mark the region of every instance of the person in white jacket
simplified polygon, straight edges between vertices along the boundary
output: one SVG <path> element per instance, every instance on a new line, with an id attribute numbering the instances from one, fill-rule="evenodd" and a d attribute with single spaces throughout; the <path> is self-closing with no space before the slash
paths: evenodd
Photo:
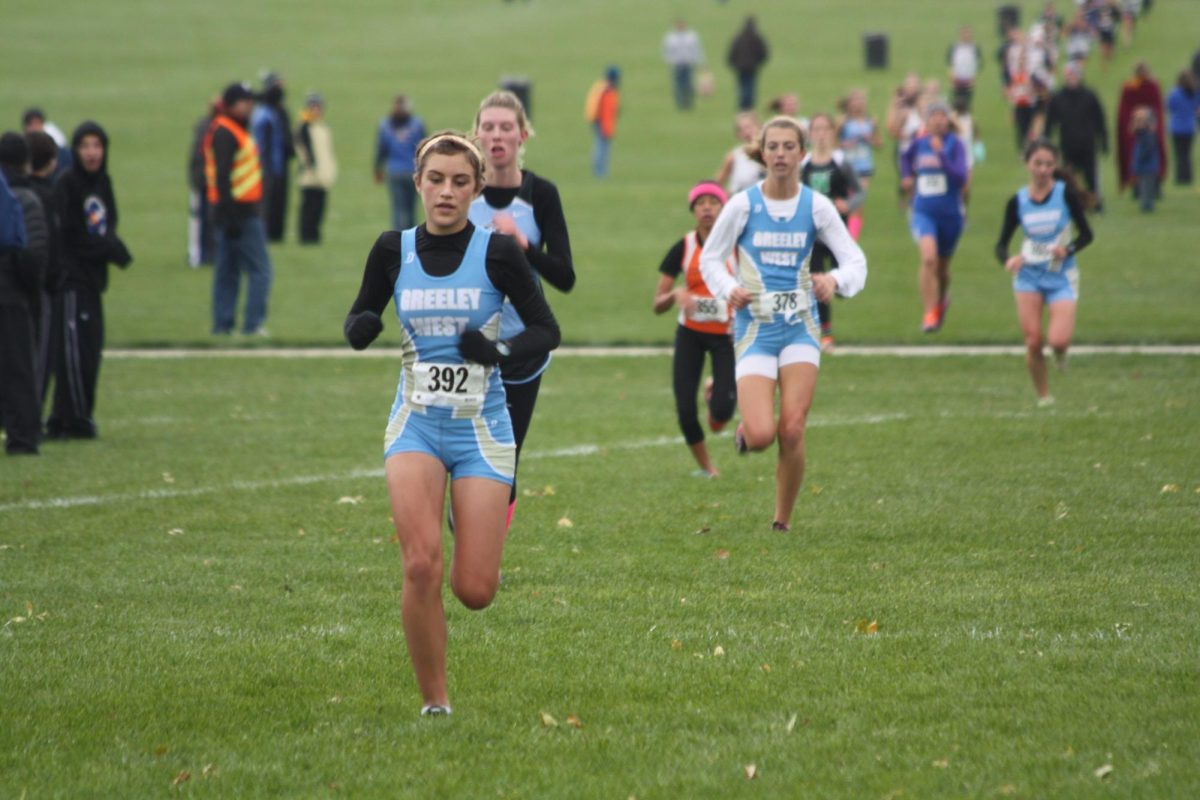
<path id="1" fill-rule="evenodd" d="M 320 230 L 327 204 L 327 195 L 337 179 L 337 163 L 330 130 L 324 118 L 324 102 L 321 96 L 314 92 L 307 95 L 304 109 L 300 115 L 301 122 L 295 138 L 299 165 L 297 182 L 301 190 L 301 203 L 299 215 L 299 240 L 301 244 L 318 244 L 321 237 Z"/>
<path id="2" fill-rule="evenodd" d="M 851 237 L 831 200 L 800 184 L 799 172 L 804 153 L 804 133 L 794 118 L 775 117 L 764 126 L 750 154 L 767 167 L 767 178 L 733 197 L 722 210 L 703 249 L 700 266 L 704 280 L 714 295 L 736 309 L 734 338 L 738 405 L 742 420 L 734 437 L 738 452 L 763 451 L 779 439 L 775 509 L 772 530 L 787 531 L 805 471 L 804 434 L 820 365 L 820 324 L 817 301 L 827 302 L 836 294 L 849 298 L 864 288 L 867 272 L 866 257 Z M 839 267 L 824 274 L 811 274 L 809 268 L 814 242 L 818 238 L 831 250 Z M 727 273 L 724 263 L 737 248 L 737 275 Z M 775 417 L 776 388 L 780 396 L 779 418 Z"/>

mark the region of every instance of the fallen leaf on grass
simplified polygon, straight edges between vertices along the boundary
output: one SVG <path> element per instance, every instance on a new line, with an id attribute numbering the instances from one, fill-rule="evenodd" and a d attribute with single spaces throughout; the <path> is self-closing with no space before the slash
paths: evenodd
<path id="1" fill-rule="evenodd" d="M 1017 789 L 1015 785 L 1010 783 L 1006 783 L 997 788 L 997 792 L 1003 796 L 1012 796 L 1017 793 Z"/>
<path id="2" fill-rule="evenodd" d="M 798 719 L 798 714 L 793 713 L 786 724 L 785 729 L 787 733 L 792 733 L 794 729 Z"/>
<path id="3" fill-rule="evenodd" d="M 175 483 L 175 479 L 170 472 L 162 472 L 162 478 L 165 483 L 171 484 Z"/>
<path id="4" fill-rule="evenodd" d="M 758 777 L 758 772 L 755 764 L 751 763 L 746 765 L 743 769 L 744 774 L 746 779 L 752 780 Z"/>
<path id="5" fill-rule="evenodd" d="M 810 486 L 810 493 L 815 496 L 820 495 L 823 491 L 823 487 L 819 485 L 814 484 Z"/>
<path id="6" fill-rule="evenodd" d="M 178 786 L 186 782 L 191 778 L 189 770 L 181 770 L 172 782 L 172 786 Z"/>
<path id="7" fill-rule="evenodd" d="M 156 756 L 160 756 L 166 755 L 169 751 L 169 746 L 165 744 L 159 744 L 154 748 L 153 753 Z"/>
<path id="8" fill-rule="evenodd" d="M 1055 519 L 1060 520 L 1065 519 L 1069 514 L 1069 508 L 1064 502 L 1060 501 L 1056 506 L 1055 513 Z"/>
<path id="9" fill-rule="evenodd" d="M 238 592 L 242 591 L 242 586 L 238 584 L 234 584 L 229 586 L 230 591 Z"/>
<path id="10" fill-rule="evenodd" d="M 546 728 L 557 727 L 558 723 L 554 717 L 545 711 L 541 711 L 539 714 L 539 720 L 542 727 Z"/>
<path id="11" fill-rule="evenodd" d="M 184 534 L 184 530 L 180 528 L 172 528 L 167 531 L 168 536 L 178 536 Z"/>
<path id="12" fill-rule="evenodd" d="M 364 500 L 364 496 L 342 496 L 335 502 L 338 504 L 343 504 L 356 505 L 360 503 Z"/>
<path id="13" fill-rule="evenodd" d="M 724 560 L 728 559 L 730 555 L 730 551 L 726 549 L 718 549 L 715 554 L 716 558 L 719 560 Z"/>
<path id="14" fill-rule="evenodd" d="M 765 673 L 771 673 L 771 667 L 769 663 L 764 663 L 760 665 L 760 669 Z"/>
<path id="15" fill-rule="evenodd" d="M 564 516 L 557 521 L 557 526 L 561 528 L 569 528 L 573 527 L 573 523 L 568 517 Z"/>
<path id="16" fill-rule="evenodd" d="M 576 729 L 583 729 L 583 724 L 579 717 L 573 714 L 569 714 L 566 720 L 567 724 Z"/>
<path id="17" fill-rule="evenodd" d="M 202 768 L 202 777 L 205 779 L 216 776 L 217 771 L 214 763 L 209 763 Z"/>
<path id="18" fill-rule="evenodd" d="M 1114 770 L 1113 764 L 1104 764 L 1094 770 L 1094 775 L 1102 781 L 1110 778 Z"/>
<path id="19" fill-rule="evenodd" d="M 1169 493 L 1177 493 L 1179 490 L 1179 486 L 1176 484 L 1170 483 L 1163 486 L 1160 493 L 1164 494 Z"/>
<path id="20" fill-rule="evenodd" d="M 524 489 L 522 494 L 527 497 L 533 497 L 554 496 L 556 493 L 555 489 L 553 485 L 547 485 L 540 489 Z"/>
<path id="21" fill-rule="evenodd" d="M 340 694 L 336 694 L 329 698 L 328 702 L 331 704 L 338 704 L 342 701 L 342 697 Z"/>
<path id="22" fill-rule="evenodd" d="M 672 650 L 682 650 L 682 645 L 681 641 L 677 639 L 673 639 L 670 644 Z"/>
<path id="23" fill-rule="evenodd" d="M 869 621 L 864 618 L 859 618 L 855 623 L 856 632 L 865 635 L 876 635 L 878 631 L 878 623 L 874 620 Z"/>
<path id="24" fill-rule="evenodd" d="M 940 769 L 947 769 L 949 766 L 949 758 L 945 758 L 932 761 L 932 766 Z"/>
<path id="25" fill-rule="evenodd" d="M 713 651 L 713 657 L 723 657 L 725 654 L 723 647 L 717 644 Z"/>
<path id="26" fill-rule="evenodd" d="M 712 529 L 708 526 L 703 526 L 695 531 L 693 531 L 693 535 L 697 535 L 707 533 Z M 1198 488 L 1197 492 L 1200 492 L 1200 488 Z"/>

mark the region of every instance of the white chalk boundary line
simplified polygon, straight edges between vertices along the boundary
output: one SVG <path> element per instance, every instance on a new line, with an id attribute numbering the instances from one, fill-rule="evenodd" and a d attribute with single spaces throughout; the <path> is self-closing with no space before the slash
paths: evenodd
<path id="1" fill-rule="evenodd" d="M 399 359 L 400 348 L 388 347 L 370 348 L 363 351 L 333 347 L 291 348 L 247 348 L 120 348 L 105 350 L 106 358 L 129 360 L 179 360 L 204 358 L 263 359 L 372 359 Z M 970 356 L 1022 356 L 1025 351 L 1023 346 L 1015 345 L 847 345 L 838 347 L 828 358 L 847 356 L 899 357 L 904 358 Z M 1154 345 L 1115 344 L 1111 345 L 1078 345 L 1071 348 L 1071 356 L 1109 355 L 1200 356 L 1200 344 Z M 557 349 L 553 357 L 658 357 L 672 355 L 673 348 L 644 346 L 612 347 L 573 346 Z"/>
<path id="2" fill-rule="evenodd" d="M 140 491 L 97 495 L 83 495 L 14 502 L 0 505 L 0 513 L 106 505 L 142 501 L 154 501 L 196 497 L 219 493 L 254 491 L 370 478 L 377 479 L 384 477 L 383 468 L 376 468 L 321 475 L 302 475 L 262 481 L 234 481 L 226 484 L 181 488 L 157 488 Z M 662 436 L 649 439 L 622 441 L 603 444 L 582 444 L 563 448 L 522 453 L 522 460 L 587 457 L 610 451 L 628 451 L 685 444 L 681 436 Z M 828 427 L 874 425 L 907 419 L 907 414 L 897 413 L 835 418 L 812 418 L 808 427 Z M 729 437 L 728 431 L 720 437 Z"/>

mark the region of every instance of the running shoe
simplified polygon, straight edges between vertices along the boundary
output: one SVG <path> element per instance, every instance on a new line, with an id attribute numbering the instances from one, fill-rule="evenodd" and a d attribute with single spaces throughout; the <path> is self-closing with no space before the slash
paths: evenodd
<path id="1" fill-rule="evenodd" d="M 426 717 L 448 716 L 452 714 L 452 710 L 448 705 L 434 704 L 425 704 L 421 710 L 421 716 Z"/>
<path id="2" fill-rule="evenodd" d="M 820 345 L 820 349 L 822 353 L 832 353 L 835 348 L 835 340 L 832 334 L 825 333 L 821 336 Z"/>
<path id="3" fill-rule="evenodd" d="M 771 530 L 774 532 L 790 532 L 790 528 L 787 524 L 777 521 L 772 522 Z"/>
<path id="4" fill-rule="evenodd" d="M 745 439 L 743 423 L 739 423 L 735 431 L 734 438 L 735 450 L 740 455 L 744 455 L 748 453 L 749 449 Z"/>
<path id="5" fill-rule="evenodd" d="M 935 308 L 924 315 L 922 325 L 922 331 L 925 333 L 935 333 L 941 328 L 941 317 L 937 308 Z"/>
<path id="6" fill-rule="evenodd" d="M 1037 405 L 1040 408 L 1045 408 L 1052 407 L 1055 403 L 1055 398 L 1051 395 L 1046 395 L 1046 396 L 1038 398 Z"/>

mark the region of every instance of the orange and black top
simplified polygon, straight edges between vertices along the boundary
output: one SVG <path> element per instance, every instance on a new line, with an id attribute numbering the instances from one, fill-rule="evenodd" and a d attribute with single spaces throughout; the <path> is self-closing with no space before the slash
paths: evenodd
<path id="1" fill-rule="evenodd" d="M 684 273 L 686 291 L 698 299 L 692 314 L 686 314 L 680 308 L 678 324 L 701 333 L 729 335 L 732 315 L 726 303 L 714 297 L 704 281 L 700 271 L 700 257 L 704 241 L 694 229 L 686 234 L 667 254 L 659 268 L 659 273 L 675 278 Z M 735 273 L 736 253 L 726 263 L 731 275 Z"/>
<path id="2" fill-rule="evenodd" d="M 207 195 L 209 203 L 220 208 L 235 204 L 241 206 L 259 203 L 263 196 L 262 173 L 257 146 L 253 137 L 236 119 L 224 114 L 218 114 L 214 119 L 204 140 L 203 148 Z"/>

